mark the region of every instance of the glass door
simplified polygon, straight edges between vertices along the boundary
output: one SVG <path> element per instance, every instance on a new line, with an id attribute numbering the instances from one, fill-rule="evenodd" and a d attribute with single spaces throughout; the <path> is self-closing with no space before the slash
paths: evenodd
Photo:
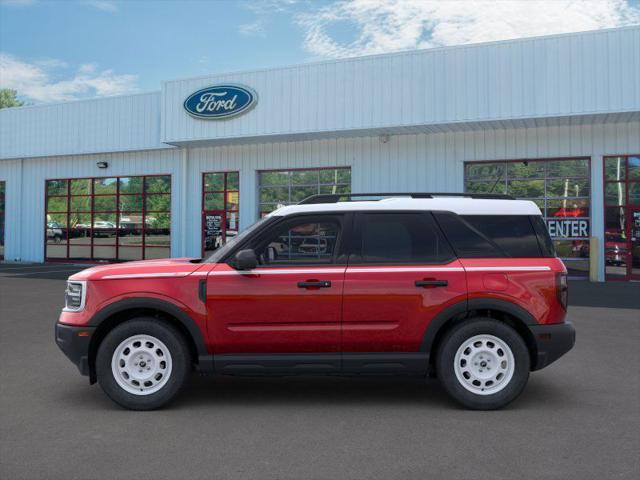
<path id="1" fill-rule="evenodd" d="M 202 254 L 204 258 L 225 244 L 227 240 L 238 234 L 239 226 L 239 172 L 215 172 L 203 174 L 202 247 Z"/>
<path id="2" fill-rule="evenodd" d="M 640 280 L 640 155 L 634 156 L 625 156 L 605 157 L 604 162 L 605 232 L 605 271 L 607 280 Z"/>
<path id="3" fill-rule="evenodd" d="M 640 280 L 640 206 L 634 206 L 629 209 L 630 213 L 630 217 L 629 221 L 630 227 L 630 246 L 629 244 L 630 256 L 629 267 L 630 271 L 629 273 L 631 280 Z"/>

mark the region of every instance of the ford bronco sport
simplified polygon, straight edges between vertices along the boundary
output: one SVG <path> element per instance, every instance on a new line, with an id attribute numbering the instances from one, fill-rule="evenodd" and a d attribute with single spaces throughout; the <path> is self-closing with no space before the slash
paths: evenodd
<path id="1" fill-rule="evenodd" d="M 317 195 L 269 214 L 205 259 L 183 258 L 134 262 L 93 267 L 69 277 L 66 292 L 66 304 L 54 329 L 57 344 L 92 384 L 97 381 L 110 398 L 127 409 L 144 410 L 160 408 L 176 396 L 193 370 L 223 375 L 402 374 L 437 376 L 447 393 L 467 409 L 495 409 L 507 405 L 523 391 L 530 372 L 545 367 L 572 348 L 575 340 L 574 327 L 566 321 L 567 281 L 565 265 L 557 258 L 537 205 L 500 195 L 422 194 Z"/>

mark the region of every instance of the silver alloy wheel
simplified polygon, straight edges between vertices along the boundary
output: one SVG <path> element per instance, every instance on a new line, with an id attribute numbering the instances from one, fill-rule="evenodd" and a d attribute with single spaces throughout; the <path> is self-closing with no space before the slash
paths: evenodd
<path id="1" fill-rule="evenodd" d="M 457 379 L 466 390 L 478 395 L 487 395 L 494 394 L 504 389 L 509 383 L 514 374 L 515 362 L 514 356 L 508 345 L 501 339 L 492 335 L 485 334 L 472 337 L 463 342 L 457 351 L 454 358 L 454 368 Z"/>
<path id="2" fill-rule="evenodd" d="M 172 357 L 165 344 L 153 336 L 142 334 L 127 338 L 116 348 L 113 354 L 111 364 L 113 376 L 120 387 L 126 391 L 135 395 L 148 395 L 159 391 L 167 382 L 171 376 L 172 366 Z"/>

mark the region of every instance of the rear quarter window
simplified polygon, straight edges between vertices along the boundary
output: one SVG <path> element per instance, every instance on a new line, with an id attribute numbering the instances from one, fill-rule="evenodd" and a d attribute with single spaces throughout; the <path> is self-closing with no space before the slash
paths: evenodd
<path id="1" fill-rule="evenodd" d="M 441 227 L 460 258 L 524 257 L 525 258 L 550 256 L 544 254 L 539 241 L 537 232 L 529 216 L 519 215 L 459 215 L 443 213 L 435 215 Z"/>

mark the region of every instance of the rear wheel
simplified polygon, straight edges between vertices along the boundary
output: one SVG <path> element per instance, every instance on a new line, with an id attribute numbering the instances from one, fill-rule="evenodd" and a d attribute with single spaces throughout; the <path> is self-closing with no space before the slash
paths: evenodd
<path id="1" fill-rule="evenodd" d="M 512 327 L 494 319 L 484 318 L 476 318 L 467 320 L 451 329 L 445 336 L 440 346 L 436 362 L 438 377 L 446 391 L 457 401 L 467 408 L 485 410 L 501 408 L 513 401 L 523 390 L 528 380 L 530 365 L 529 353 L 525 343 L 518 333 Z"/>
<path id="2" fill-rule="evenodd" d="M 191 369 L 191 362 L 189 349 L 182 334 L 169 324 L 151 317 L 141 317 L 124 322 L 109 332 L 100 345 L 96 360 L 96 371 L 100 386 L 113 401 L 126 408 L 136 410 L 150 410 L 162 407 L 172 400 L 182 388 Z"/>

